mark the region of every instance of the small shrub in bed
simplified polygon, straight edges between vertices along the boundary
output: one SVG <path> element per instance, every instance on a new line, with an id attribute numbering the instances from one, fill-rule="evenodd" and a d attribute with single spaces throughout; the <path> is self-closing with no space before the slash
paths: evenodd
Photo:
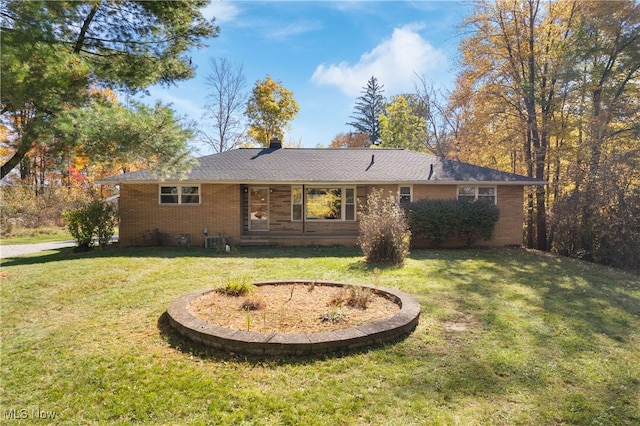
<path id="1" fill-rule="evenodd" d="M 343 305 L 364 310 L 367 308 L 373 294 L 370 288 L 355 286 L 350 286 L 343 289 L 335 296 L 330 300 L 329 305 L 334 306 L 343 306 Z"/>
<path id="2" fill-rule="evenodd" d="M 261 298 L 252 296 L 243 301 L 241 305 L 240 304 L 240 309 L 246 311 L 255 311 L 265 309 L 266 305 L 265 301 Z"/>
<path id="3" fill-rule="evenodd" d="M 239 278 L 235 277 L 233 278 L 228 278 L 224 286 L 215 290 L 220 293 L 225 294 L 231 296 L 244 296 L 252 293 L 256 290 L 256 286 L 252 284 L 250 280 L 246 278 Z"/>
<path id="4" fill-rule="evenodd" d="M 336 310 L 330 310 L 320 315 L 319 318 L 321 322 L 334 324 L 343 323 L 348 321 L 348 317 L 347 315 Z"/>

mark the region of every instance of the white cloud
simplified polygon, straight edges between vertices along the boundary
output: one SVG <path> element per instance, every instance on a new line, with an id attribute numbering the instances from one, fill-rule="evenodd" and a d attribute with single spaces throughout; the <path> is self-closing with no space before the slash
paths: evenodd
<path id="1" fill-rule="evenodd" d="M 321 29 L 322 25 L 318 22 L 308 20 L 304 20 L 299 22 L 286 23 L 281 25 L 273 23 L 266 24 L 263 29 L 263 33 L 266 38 L 276 40 L 285 40 Z"/>
<path id="2" fill-rule="evenodd" d="M 201 11 L 203 15 L 206 19 L 210 19 L 215 18 L 217 24 L 232 21 L 236 18 L 240 12 L 239 8 L 236 5 L 229 1 L 214 0 L 209 4 Z"/>
<path id="3" fill-rule="evenodd" d="M 154 105 L 157 100 L 161 100 L 164 105 L 171 105 L 172 108 L 178 116 L 187 116 L 187 120 L 193 120 L 198 121 L 203 113 L 203 109 L 201 105 L 198 105 L 198 99 L 194 99 L 189 96 L 188 92 L 181 96 L 174 96 L 173 93 L 180 93 L 180 90 L 176 88 L 164 88 L 155 86 L 149 89 L 149 96 L 142 99 L 142 101 L 149 105 Z"/>
<path id="4" fill-rule="evenodd" d="M 346 62 L 328 65 L 322 64 L 318 66 L 311 77 L 311 81 L 317 85 L 336 86 L 344 93 L 351 97 L 357 97 L 371 76 L 375 76 L 380 84 L 383 84 L 387 95 L 412 90 L 415 74 L 422 75 L 428 72 L 446 69 L 448 65 L 446 54 L 433 46 L 421 37 L 418 31 L 424 27 L 420 24 L 410 24 L 394 30 L 390 38 L 385 40 L 369 52 L 363 54 L 357 63 L 352 65 Z"/>

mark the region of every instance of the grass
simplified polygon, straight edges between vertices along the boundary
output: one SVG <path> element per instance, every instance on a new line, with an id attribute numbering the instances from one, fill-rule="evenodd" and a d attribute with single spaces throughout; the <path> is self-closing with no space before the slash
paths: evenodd
<path id="1" fill-rule="evenodd" d="M 12 230 L 11 234 L 3 236 L 0 240 L 0 245 L 28 244 L 63 241 L 74 239 L 65 227 L 41 227 L 39 228 L 20 228 Z"/>
<path id="2" fill-rule="evenodd" d="M 587 263 L 521 250 L 414 251 L 402 267 L 379 267 L 377 276 L 357 249 L 335 248 L 278 249 L 258 248 L 217 255 L 203 249 L 116 249 L 74 255 L 70 249 L 2 260 L 0 408 L 3 421 L 14 413 L 54 412 L 56 424 L 252 424 L 359 425 L 364 424 L 521 425 L 540 424 L 617 425 L 640 424 L 640 277 Z M 401 289 L 416 296 L 423 307 L 419 326 L 407 339 L 391 345 L 320 359 L 259 359 L 209 351 L 170 332 L 164 312 L 172 299 L 240 275 L 259 280 L 297 278 L 373 284 Z"/>

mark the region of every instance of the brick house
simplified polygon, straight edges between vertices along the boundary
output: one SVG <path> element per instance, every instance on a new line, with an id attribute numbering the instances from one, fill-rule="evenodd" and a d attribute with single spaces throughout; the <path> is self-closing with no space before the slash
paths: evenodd
<path id="1" fill-rule="evenodd" d="M 162 236 L 164 244 L 189 244 L 193 246 L 208 246 L 221 243 L 220 235 L 231 245 L 268 244 L 295 245 L 355 245 L 358 234 L 358 207 L 364 205 L 368 193 L 375 187 L 380 187 L 397 197 L 401 203 L 426 198 L 462 198 L 496 203 L 501 213 L 492 239 L 484 244 L 495 246 L 520 245 L 523 239 L 523 195 L 525 186 L 544 184 L 532 178 L 436 157 L 427 154 L 396 149 L 284 149 L 276 143 L 270 147 L 238 149 L 199 158 L 189 174 L 181 180 L 157 179 L 148 171 L 132 172 L 104 179 L 99 183 L 120 185 L 120 245 L 129 246 L 154 244 Z"/>

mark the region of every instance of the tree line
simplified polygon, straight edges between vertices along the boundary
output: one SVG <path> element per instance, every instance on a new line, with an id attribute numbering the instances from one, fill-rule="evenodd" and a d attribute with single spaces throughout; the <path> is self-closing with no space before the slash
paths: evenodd
<path id="1" fill-rule="evenodd" d="M 458 73 L 454 89 L 443 95 L 427 84 L 427 79 L 416 76 L 415 92 L 393 96 L 388 102 L 383 96 L 383 86 L 372 76 L 354 108 L 354 133 L 339 134 L 333 141 L 332 147 L 377 145 L 425 151 L 437 155 L 534 177 L 549 184 L 532 188 L 526 195 L 525 244 L 529 247 L 618 266 L 640 268 L 640 95 L 640 4 L 634 1 L 587 2 L 574 0 L 528 0 L 508 1 L 476 1 L 474 11 L 464 20 Z"/>
<path id="2" fill-rule="evenodd" d="M 450 109 L 461 121 L 452 154 L 458 158 L 518 172 L 549 182 L 527 194 L 526 242 L 527 246 L 619 266 L 640 267 L 640 163 L 640 4 L 634 1 L 616 1 L 604 2 L 520 0 L 522 1 L 478 1 L 473 12 L 465 21 L 465 27 L 471 34 L 460 43 L 461 69 L 450 102 Z"/>
<path id="3" fill-rule="evenodd" d="M 6 0 L 1 7 L 1 94 L 0 137 L 1 179 L 32 187 L 38 195 L 48 186 L 87 187 L 97 178 L 141 168 L 150 168 L 160 176 L 179 174 L 190 167 L 192 159 L 188 143 L 203 133 L 167 105 L 157 102 L 153 107 L 133 100 L 129 96 L 144 91 L 153 84 L 169 85 L 194 77 L 195 69 L 187 52 L 204 46 L 204 41 L 218 35 L 219 27 L 204 18 L 201 11 L 209 1 L 174 2 L 124 1 L 63 2 Z M 218 125 L 218 135 L 209 137 L 222 151 L 235 146 L 233 130 L 236 111 L 220 109 L 226 107 L 235 108 L 240 100 L 246 101 L 245 113 L 250 123 L 243 134 L 255 143 L 265 145 L 274 137 L 282 137 L 282 128 L 297 114 L 298 106 L 291 92 L 269 77 L 257 82 L 252 94 L 247 99 L 226 90 L 240 87 L 243 77 L 225 61 L 216 62 L 209 80 L 211 92 L 207 118 Z M 216 78 L 220 91 L 216 93 Z"/>

